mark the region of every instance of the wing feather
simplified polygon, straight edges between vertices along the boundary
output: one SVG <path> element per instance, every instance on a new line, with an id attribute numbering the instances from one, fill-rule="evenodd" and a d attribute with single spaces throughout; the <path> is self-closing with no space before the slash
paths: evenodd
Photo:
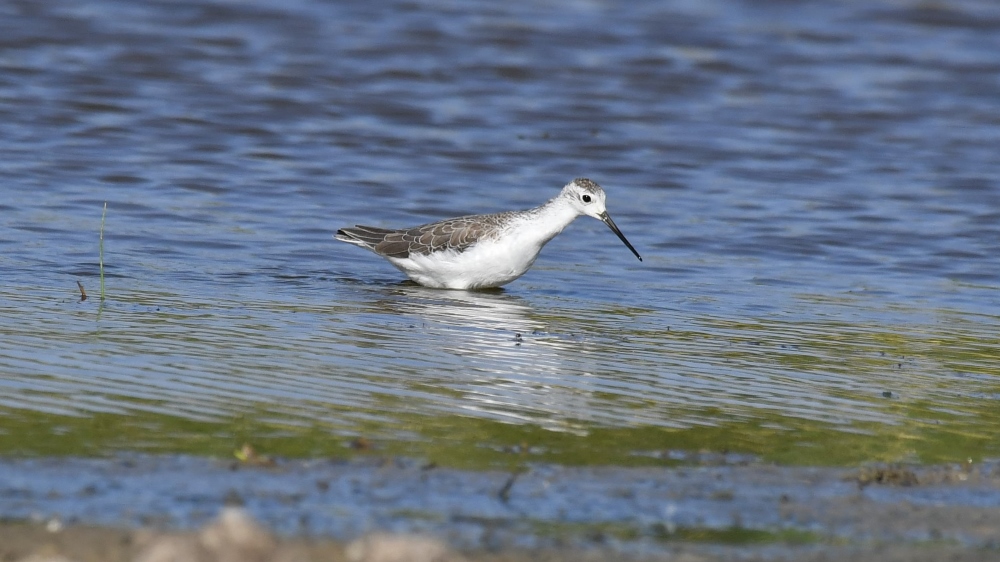
<path id="1" fill-rule="evenodd" d="M 413 254 L 426 255 L 439 251 L 452 250 L 458 252 L 462 252 L 470 248 L 484 238 L 495 237 L 509 219 L 511 213 L 500 213 L 489 215 L 476 215 L 454 218 L 406 229 L 396 230 L 359 225 L 351 228 L 344 228 L 337 231 L 336 239 L 364 247 L 382 256 L 394 258 L 406 258 Z"/>

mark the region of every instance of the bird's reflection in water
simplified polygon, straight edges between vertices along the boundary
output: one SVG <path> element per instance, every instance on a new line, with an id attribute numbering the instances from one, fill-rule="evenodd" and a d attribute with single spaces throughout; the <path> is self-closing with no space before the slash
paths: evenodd
<path id="1" fill-rule="evenodd" d="M 425 288 L 407 283 L 396 286 L 379 305 L 381 309 L 409 319 L 426 343 L 458 362 L 445 361 L 431 378 L 439 385 L 462 394 L 458 407 L 467 412 L 512 421 L 533 422 L 552 429 L 576 430 L 576 423 L 591 409 L 590 398 L 594 381 L 580 371 L 577 343 L 545 334 L 546 320 L 525 299 L 499 291 L 445 291 Z"/>
<path id="2" fill-rule="evenodd" d="M 453 326 L 457 328 L 473 329 L 489 331 L 503 331 L 511 334 L 539 329 L 540 324 L 531 320 L 533 310 L 529 303 L 520 297 L 508 294 L 502 290 L 480 291 L 460 291 L 429 289 L 408 283 L 395 286 L 393 293 L 392 307 L 400 314 L 417 315 L 428 321 Z M 495 339 L 490 342 L 496 344 Z"/>

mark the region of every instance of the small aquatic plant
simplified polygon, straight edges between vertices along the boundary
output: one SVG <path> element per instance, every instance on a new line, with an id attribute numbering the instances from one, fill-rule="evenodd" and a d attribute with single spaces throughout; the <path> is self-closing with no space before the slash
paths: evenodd
<path id="1" fill-rule="evenodd" d="M 100 286 L 100 300 L 102 303 L 105 299 L 104 263 L 104 257 L 103 236 L 107 206 L 107 202 L 105 200 L 102 215 L 99 239 L 99 264 Z"/>

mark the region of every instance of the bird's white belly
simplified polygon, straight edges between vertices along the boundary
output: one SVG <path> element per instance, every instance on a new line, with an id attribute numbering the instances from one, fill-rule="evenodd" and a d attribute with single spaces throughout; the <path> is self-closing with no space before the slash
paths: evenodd
<path id="1" fill-rule="evenodd" d="M 451 251 L 441 251 L 426 255 L 411 254 L 408 258 L 389 258 L 390 262 L 414 281 L 422 285 L 435 288 L 460 289 L 470 289 L 498 287 L 517 279 L 529 269 L 537 257 L 540 247 L 524 246 L 517 247 L 510 244 L 493 241 L 483 241 L 463 252 Z"/>

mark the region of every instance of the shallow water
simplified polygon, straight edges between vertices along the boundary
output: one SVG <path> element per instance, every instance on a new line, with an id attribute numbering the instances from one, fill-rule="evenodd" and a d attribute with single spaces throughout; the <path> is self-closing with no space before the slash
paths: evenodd
<path id="1" fill-rule="evenodd" d="M 996 463 L 957 464 L 867 474 L 887 478 L 862 480 L 865 470 L 818 467 L 781 467 L 751 463 L 728 455 L 701 455 L 702 466 L 640 468 L 536 466 L 522 472 L 453 470 L 401 459 L 288 460 L 261 467 L 190 456 L 125 454 L 109 459 L 70 458 L 0 459 L 0 509 L 7 524 L 12 520 L 42 522 L 50 529 L 81 522 L 91 525 L 194 528 L 215 517 L 223 505 L 240 505 L 270 528 L 285 535 L 350 539 L 375 531 L 432 534 L 458 547 L 508 552 L 512 547 L 594 549 L 663 555 L 674 550 L 738 548 L 741 555 L 723 559 L 801 560 L 803 551 L 827 553 L 827 560 L 842 550 L 870 547 L 963 547 L 978 555 L 968 559 L 993 560 L 1000 529 L 1000 466 Z"/>
<path id="2" fill-rule="evenodd" d="M 835 464 L 874 460 L 951 461 L 1000 455 L 1000 271 L 995 256 L 1000 233 L 1000 61 L 1000 10 L 991 2 L 772 3 L 688 2 L 639 6 L 597 3 L 519 4 L 248 2 L 98 2 L 11 3 L 0 9 L 0 276 L 0 454 L 100 454 L 120 449 L 226 455 L 246 441 L 268 453 L 304 456 L 352 454 L 351 445 L 475 468 L 532 460 L 620 465 L 675 462 L 691 450 L 736 451 L 782 462 Z M 385 261 L 332 239 L 335 228 L 355 223 L 406 227 L 442 217 L 536 206 L 577 175 L 604 185 L 611 215 L 643 256 L 642 264 L 599 222 L 583 218 L 548 245 L 532 271 L 499 293 L 441 292 L 413 286 Z M 98 237 L 104 201 L 105 303 L 99 300 Z M 91 298 L 79 302 L 78 280 Z"/>
<path id="3" fill-rule="evenodd" d="M 725 545 L 761 559 L 798 559 L 804 550 L 833 554 L 847 546 L 856 549 L 882 545 L 929 547 L 945 545 L 975 549 L 983 560 L 995 552 L 1000 530 L 996 505 L 1000 498 L 1000 465 L 994 462 L 878 472 L 852 469 L 759 465 L 731 455 L 697 455 L 699 465 L 673 469 L 647 468 L 535 466 L 522 472 L 453 470 L 399 459 L 289 460 L 262 466 L 179 455 L 122 455 L 107 459 L 53 458 L 0 460 L 0 511 L 8 525 L 11 520 L 44 523 L 49 530 L 68 524 L 194 528 L 216 517 L 221 505 L 239 505 L 270 528 L 284 535 L 350 539 L 375 531 L 432 534 L 458 547 L 510 552 L 511 548 L 598 548 L 647 554 Z"/>

